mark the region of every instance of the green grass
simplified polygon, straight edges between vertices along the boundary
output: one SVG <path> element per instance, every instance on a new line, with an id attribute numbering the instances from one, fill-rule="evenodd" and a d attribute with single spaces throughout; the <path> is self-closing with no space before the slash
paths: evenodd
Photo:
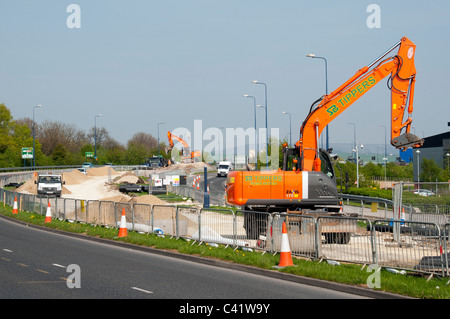
<path id="1" fill-rule="evenodd" d="M 118 229 L 53 219 L 50 223 L 44 223 L 45 216 L 21 211 L 17 214 L 12 215 L 12 208 L 8 206 L 0 206 L 0 214 L 27 223 L 60 230 L 109 240 L 122 242 L 165 250 L 175 251 L 180 253 L 223 260 L 229 262 L 243 264 L 270 270 L 286 272 L 291 274 L 358 286 L 367 288 L 368 278 L 375 272 L 369 271 L 361 265 L 341 263 L 337 266 L 329 264 L 325 261 L 316 261 L 294 258 L 295 267 L 289 267 L 279 270 L 272 268 L 279 264 L 279 255 L 274 255 L 257 251 L 249 252 L 239 248 L 221 245 L 216 246 L 210 244 L 200 243 L 181 238 L 176 239 L 169 236 L 160 236 L 153 234 L 147 234 L 129 231 L 127 237 L 118 238 Z M 379 290 L 422 299 L 450 299 L 450 289 L 449 278 L 432 277 L 429 281 L 427 277 L 414 274 L 402 275 L 394 274 L 382 269 L 379 274 L 381 288 L 371 288 Z"/>

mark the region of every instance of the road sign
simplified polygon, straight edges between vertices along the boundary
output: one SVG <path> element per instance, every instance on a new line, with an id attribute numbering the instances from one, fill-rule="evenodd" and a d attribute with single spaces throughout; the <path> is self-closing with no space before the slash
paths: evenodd
<path id="1" fill-rule="evenodd" d="M 31 147 L 23 147 L 22 150 L 22 159 L 33 159 L 33 148 Z"/>
<path id="2" fill-rule="evenodd" d="M 85 152 L 85 157 L 94 157 L 94 152 Z"/>

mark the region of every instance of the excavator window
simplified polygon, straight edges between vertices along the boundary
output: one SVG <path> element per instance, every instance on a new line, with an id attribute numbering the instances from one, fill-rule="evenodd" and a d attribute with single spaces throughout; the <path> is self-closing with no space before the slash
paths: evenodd
<path id="1" fill-rule="evenodd" d="M 290 171 L 299 169 L 300 162 L 301 162 L 299 157 L 298 150 L 295 148 L 284 148 L 283 151 L 283 171 Z"/>
<path id="2" fill-rule="evenodd" d="M 321 171 L 329 177 L 334 180 L 335 180 L 335 175 L 333 165 L 331 161 L 331 158 L 328 153 L 324 150 L 320 149 L 320 153 L 319 151 L 321 162 Z"/>

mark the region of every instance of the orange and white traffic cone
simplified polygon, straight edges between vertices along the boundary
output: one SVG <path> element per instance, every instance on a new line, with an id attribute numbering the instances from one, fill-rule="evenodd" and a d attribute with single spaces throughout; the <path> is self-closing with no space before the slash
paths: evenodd
<path id="1" fill-rule="evenodd" d="M 14 202 L 12 214 L 18 214 L 18 208 L 17 197 L 15 197 Z"/>
<path id="2" fill-rule="evenodd" d="M 48 207 L 47 208 L 45 220 L 44 222 L 47 223 L 51 222 L 52 218 L 51 213 L 51 205 L 49 200 L 48 205 Z"/>
<path id="3" fill-rule="evenodd" d="M 284 222 L 283 221 L 282 228 L 282 238 L 281 245 L 280 260 L 279 265 L 275 268 L 281 268 L 285 267 L 294 266 L 293 262 L 289 243 L 289 239 L 287 233 L 286 223 Z"/>
<path id="4" fill-rule="evenodd" d="M 120 225 L 118 237 L 127 237 L 127 230 L 126 219 L 125 210 L 123 207 L 122 213 Z"/>

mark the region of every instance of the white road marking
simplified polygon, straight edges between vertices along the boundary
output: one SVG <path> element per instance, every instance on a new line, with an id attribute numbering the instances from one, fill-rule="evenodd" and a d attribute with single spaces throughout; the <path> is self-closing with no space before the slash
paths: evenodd
<path id="1" fill-rule="evenodd" d="M 8 252 L 14 252 L 11 250 L 7 249 L 3 249 L 3 251 Z"/>
<path id="2" fill-rule="evenodd" d="M 131 287 L 131 289 L 132 289 L 143 292 L 148 294 L 152 294 L 153 292 L 146 290 L 136 287 Z"/>
<path id="3" fill-rule="evenodd" d="M 66 269 L 67 267 L 57 264 L 52 264 L 52 265 L 57 267 L 64 268 Z"/>

